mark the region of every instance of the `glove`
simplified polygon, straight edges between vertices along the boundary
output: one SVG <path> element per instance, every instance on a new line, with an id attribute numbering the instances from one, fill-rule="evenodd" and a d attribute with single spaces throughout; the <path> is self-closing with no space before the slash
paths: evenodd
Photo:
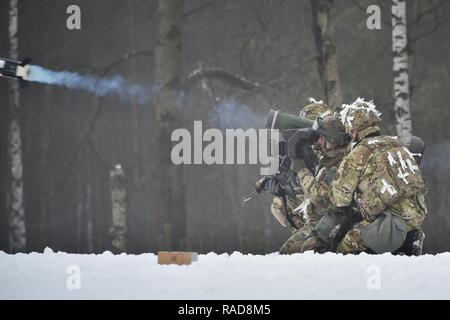
<path id="1" fill-rule="evenodd" d="M 282 196 L 282 190 L 280 186 L 280 185 L 276 179 L 271 179 L 269 183 L 269 191 L 272 195 L 277 196 Z"/>
<path id="2" fill-rule="evenodd" d="M 298 173 L 301 169 L 306 168 L 306 164 L 304 160 L 302 159 L 297 158 L 292 160 L 290 169 L 296 173 Z"/>
<path id="3" fill-rule="evenodd" d="M 311 146 L 307 145 L 303 145 L 300 149 L 299 152 L 300 156 L 298 158 L 302 159 L 306 162 L 306 167 L 312 172 L 314 172 L 316 164 L 317 164 L 318 160 L 315 154 L 312 150 Z"/>

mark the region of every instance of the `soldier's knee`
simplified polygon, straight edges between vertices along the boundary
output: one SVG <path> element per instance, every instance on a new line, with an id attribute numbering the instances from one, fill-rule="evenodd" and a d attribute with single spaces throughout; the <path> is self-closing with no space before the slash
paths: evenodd
<path id="1" fill-rule="evenodd" d="M 366 251 L 367 248 L 364 244 L 360 235 L 360 230 L 356 229 L 351 229 L 340 242 L 336 250 L 337 253 L 347 254 L 350 253 L 357 253 L 361 252 Z"/>
<path id="2" fill-rule="evenodd" d="M 279 254 L 286 254 L 290 255 L 291 254 L 300 253 L 302 245 L 298 243 L 291 243 L 285 242 L 287 243 L 283 244 L 279 251 Z"/>
<path id="3" fill-rule="evenodd" d="M 327 244 L 319 238 L 316 236 L 309 236 L 304 242 L 301 248 L 301 252 L 311 251 L 312 250 L 316 252 L 322 253 L 326 251 L 327 249 Z"/>
<path id="4" fill-rule="evenodd" d="M 282 246 L 279 251 L 280 254 L 289 254 L 300 253 L 303 243 L 303 239 L 302 239 L 298 237 L 292 237 L 286 241 Z"/>

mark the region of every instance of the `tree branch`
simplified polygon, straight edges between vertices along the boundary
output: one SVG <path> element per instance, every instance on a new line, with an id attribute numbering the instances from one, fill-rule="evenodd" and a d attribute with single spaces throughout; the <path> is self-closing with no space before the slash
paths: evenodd
<path id="1" fill-rule="evenodd" d="M 434 22 L 434 26 L 429 30 L 420 34 L 415 37 L 411 39 L 411 41 L 417 43 L 418 40 L 422 38 L 437 32 L 441 25 L 441 20 L 436 17 L 435 16 Z"/>
<path id="2" fill-rule="evenodd" d="M 279 76 L 260 85 L 260 88 L 269 87 L 271 87 L 285 80 L 288 76 L 294 72 L 298 71 L 303 65 L 314 60 L 318 58 L 317 55 L 313 55 L 298 63 L 291 69 L 287 71 L 282 72 Z"/>
<path id="3" fill-rule="evenodd" d="M 251 92 L 260 91 L 265 88 L 272 87 L 285 80 L 288 76 L 297 71 L 305 64 L 314 60 L 318 57 L 314 55 L 305 59 L 294 65 L 292 69 L 283 72 L 276 77 L 261 84 L 252 82 L 248 80 L 215 68 L 199 68 L 193 71 L 188 77 L 185 88 L 188 92 L 192 86 L 199 81 L 205 79 L 209 80 L 216 79 L 220 80 L 230 85 L 244 90 L 244 93 L 232 95 L 235 98 Z"/>
<path id="4" fill-rule="evenodd" d="M 416 20 L 413 23 L 419 22 L 422 18 L 424 16 L 428 14 L 433 13 L 443 5 L 448 5 L 450 1 L 446 0 L 442 0 L 442 1 L 422 12 L 420 12 L 417 16 Z"/>
<path id="5" fill-rule="evenodd" d="M 183 19 L 185 19 L 195 14 L 212 5 L 212 3 L 211 1 L 207 1 L 206 3 L 196 8 L 189 11 L 183 15 Z"/>
<path id="6" fill-rule="evenodd" d="M 259 87 L 259 84 L 238 76 L 219 69 L 213 68 L 204 68 L 200 67 L 190 73 L 187 79 L 186 83 L 184 87 L 188 90 L 199 81 L 205 79 L 214 79 L 219 80 L 239 88 L 243 90 L 253 90 Z"/>
<path id="7" fill-rule="evenodd" d="M 69 179 L 72 173 L 74 165 L 78 159 L 81 152 L 85 143 L 90 144 L 90 137 L 95 127 L 97 121 L 103 109 L 103 97 L 100 97 L 98 106 L 96 111 L 85 134 L 83 136 L 77 145 L 74 154 L 69 163 L 68 168 L 65 175 L 57 185 L 53 192 L 50 194 L 46 200 L 47 205 L 48 204 L 55 199 L 58 194 L 63 188 Z M 140 56 L 152 56 L 152 53 L 148 51 L 140 51 L 128 53 L 116 60 L 112 62 L 101 70 L 96 86 L 97 86 L 100 81 L 114 68 L 124 62 L 132 58 Z M 94 95 L 90 95 L 86 101 L 85 106 L 86 107 L 93 96 Z M 97 152 L 96 156 L 101 163 L 102 161 L 105 166 L 105 164 L 100 158 Z M 94 152 L 96 151 L 91 143 L 91 147 Z"/>

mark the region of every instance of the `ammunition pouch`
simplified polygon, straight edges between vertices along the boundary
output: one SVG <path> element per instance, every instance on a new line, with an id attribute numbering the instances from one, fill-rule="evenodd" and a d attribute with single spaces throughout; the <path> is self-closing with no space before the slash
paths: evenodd
<path id="1" fill-rule="evenodd" d="M 365 245 L 377 254 L 389 252 L 394 252 L 404 244 L 407 234 L 407 224 L 403 219 L 393 214 L 387 210 L 385 210 L 377 216 L 374 222 L 366 227 L 360 225 L 361 231 L 361 237 Z"/>
<path id="2" fill-rule="evenodd" d="M 329 244 L 330 240 L 330 235 L 331 235 L 333 230 L 334 230 L 340 225 L 341 225 L 345 218 L 345 216 L 341 214 L 335 213 L 331 213 L 323 216 L 316 224 L 313 229 L 313 230 L 319 239 L 323 241 L 327 244 Z"/>

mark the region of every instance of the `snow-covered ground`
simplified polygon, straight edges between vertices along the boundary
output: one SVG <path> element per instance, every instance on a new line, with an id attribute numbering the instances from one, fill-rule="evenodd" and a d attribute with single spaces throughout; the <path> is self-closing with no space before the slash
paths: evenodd
<path id="1" fill-rule="evenodd" d="M 114 255 L 108 252 L 100 255 L 79 255 L 53 252 L 47 249 L 43 255 L 38 253 L 10 255 L 0 252 L 0 299 L 350 299 L 450 299 L 450 252 L 433 256 L 409 257 L 393 256 L 389 254 L 375 255 L 343 256 L 329 253 L 321 255 L 310 253 L 282 256 L 275 253 L 263 256 L 236 253 L 219 255 L 212 253 L 199 256 L 198 261 L 189 266 L 157 265 L 157 256 L 153 254 L 133 255 Z"/>

